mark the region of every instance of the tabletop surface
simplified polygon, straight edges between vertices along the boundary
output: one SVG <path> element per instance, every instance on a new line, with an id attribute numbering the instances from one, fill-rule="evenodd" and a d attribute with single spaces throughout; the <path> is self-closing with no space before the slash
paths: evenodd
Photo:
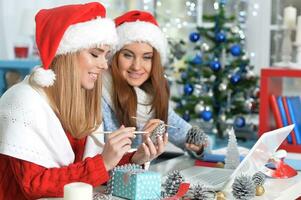
<path id="1" fill-rule="evenodd" d="M 286 179 L 274 179 L 268 178 L 264 184 L 265 192 L 264 196 L 257 196 L 253 199 L 258 200 L 288 200 L 295 199 L 301 195 L 301 173 L 298 173 L 298 175 L 294 177 Z M 155 164 L 150 166 L 149 170 L 160 172 L 162 176 L 166 176 L 168 172 L 175 170 L 182 170 L 189 167 L 194 166 L 195 160 L 187 155 L 183 155 L 172 159 Z M 230 191 L 223 191 L 226 195 L 227 199 L 234 199 Z M 42 200 L 63 200 L 63 198 L 45 198 Z M 122 198 L 114 197 L 113 196 L 112 200 L 119 200 Z M 300 159 L 301 155 L 297 157 Z M 296 158 L 296 156 L 292 157 Z"/>

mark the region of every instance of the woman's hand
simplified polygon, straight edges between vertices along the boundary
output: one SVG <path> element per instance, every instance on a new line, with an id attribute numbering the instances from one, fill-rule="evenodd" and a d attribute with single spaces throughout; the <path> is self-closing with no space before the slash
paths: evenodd
<path id="1" fill-rule="evenodd" d="M 161 123 L 163 122 L 159 119 L 152 119 L 148 121 L 145 125 L 143 129 L 143 131 L 149 132 L 148 136 L 150 136 L 150 133 Z"/>
<path id="2" fill-rule="evenodd" d="M 119 162 L 125 153 L 126 153 L 131 149 L 132 139 L 136 137 L 135 136 L 133 132 L 136 128 L 130 127 L 124 128 L 126 127 L 122 126 L 118 130 L 110 134 L 109 134 L 102 153 L 104 164 L 107 170 L 110 170 L 114 168 Z"/>
<path id="3" fill-rule="evenodd" d="M 164 149 L 168 141 L 168 135 L 166 132 L 163 137 L 161 136 L 157 138 L 157 145 L 154 145 L 150 138 L 148 136 L 144 141 L 139 147 L 135 154 L 133 156 L 131 160 L 132 162 L 133 163 L 141 165 L 147 162 L 152 160 L 157 157 L 164 152 Z"/>
<path id="4" fill-rule="evenodd" d="M 186 149 L 194 152 L 198 155 L 202 154 L 204 150 L 204 145 L 201 144 L 199 145 L 192 144 L 186 143 L 185 144 Z"/>

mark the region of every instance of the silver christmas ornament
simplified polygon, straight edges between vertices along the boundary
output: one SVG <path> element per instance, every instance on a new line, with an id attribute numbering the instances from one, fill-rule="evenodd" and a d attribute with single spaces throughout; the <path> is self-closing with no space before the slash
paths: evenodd
<path id="1" fill-rule="evenodd" d="M 226 115 L 224 114 L 220 114 L 220 120 L 223 122 L 227 121 L 226 120 Z"/>
<path id="2" fill-rule="evenodd" d="M 195 84 L 194 87 L 195 89 L 202 90 L 203 88 L 203 86 L 199 84 Z"/>
<path id="3" fill-rule="evenodd" d="M 249 59 L 249 56 L 246 54 L 242 56 L 242 60 L 246 61 L 247 60 Z"/>
<path id="4" fill-rule="evenodd" d="M 238 33 L 240 30 L 241 29 L 237 26 L 232 26 L 231 28 L 231 32 L 234 33 Z"/>
<path id="5" fill-rule="evenodd" d="M 247 111 L 251 111 L 253 106 L 254 100 L 251 98 L 247 98 L 249 99 L 245 100 L 245 110 Z"/>
<path id="6" fill-rule="evenodd" d="M 206 43 L 202 43 L 201 46 L 201 50 L 204 52 L 208 51 L 210 48 L 210 46 Z"/>
<path id="7" fill-rule="evenodd" d="M 243 31 L 239 31 L 239 35 L 240 39 L 244 40 L 245 38 L 245 33 Z"/>
<path id="8" fill-rule="evenodd" d="M 213 95 L 213 92 L 211 90 L 206 94 L 210 97 L 214 96 Z"/>
<path id="9" fill-rule="evenodd" d="M 226 84 L 222 82 L 221 84 L 220 82 L 219 89 L 221 91 L 225 91 L 227 88 L 227 84 Z"/>
<path id="10" fill-rule="evenodd" d="M 251 70 L 250 70 L 246 72 L 246 77 L 247 79 L 251 79 L 255 77 L 255 72 Z"/>
<path id="11" fill-rule="evenodd" d="M 216 80 L 216 76 L 215 75 L 211 75 L 210 77 L 210 81 L 214 82 Z"/>
<path id="12" fill-rule="evenodd" d="M 215 128 L 213 128 L 212 131 L 213 134 L 217 134 L 218 132 L 219 131 Z"/>
<path id="13" fill-rule="evenodd" d="M 194 91 L 193 92 L 195 96 L 199 96 L 202 95 L 203 91 L 203 86 L 199 84 L 195 84 L 194 87 Z"/>
<path id="14" fill-rule="evenodd" d="M 206 105 L 205 108 L 206 111 L 211 111 L 212 110 L 211 106 Z"/>
<path id="15" fill-rule="evenodd" d="M 199 102 L 195 107 L 195 113 L 198 114 L 202 112 L 202 110 L 203 112 L 205 108 L 203 102 Z"/>

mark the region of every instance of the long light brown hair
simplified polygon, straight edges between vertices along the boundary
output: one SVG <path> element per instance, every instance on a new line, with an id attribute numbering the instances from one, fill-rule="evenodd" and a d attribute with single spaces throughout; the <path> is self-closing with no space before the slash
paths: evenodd
<path id="1" fill-rule="evenodd" d="M 50 66 L 56 75 L 55 84 L 49 87 L 39 88 L 44 91 L 48 98 L 50 105 L 59 119 L 65 131 L 67 131 L 76 138 L 81 138 L 88 135 L 99 127 L 101 123 L 101 109 L 99 97 L 101 96 L 101 80 L 97 80 L 93 89 L 87 90 L 81 87 L 80 72 L 78 65 L 78 60 L 79 52 L 75 53 L 71 53 L 64 55 L 59 55 L 55 57 Z M 38 87 L 30 77 L 30 84 L 36 88 Z"/>
<path id="2" fill-rule="evenodd" d="M 118 121 L 122 124 L 126 126 L 131 126 L 136 127 L 136 119 L 132 118 L 132 116 L 136 116 L 137 110 L 137 98 L 136 93 L 133 87 L 127 83 L 127 82 L 123 77 L 120 72 L 118 64 L 118 58 L 120 54 L 120 51 L 113 56 L 110 69 L 112 74 L 113 88 L 113 102 L 115 111 Z M 168 115 L 169 89 L 168 83 L 164 76 L 164 71 L 159 54 L 153 47 L 152 67 L 149 79 L 139 87 L 152 96 L 151 108 L 155 113 L 154 117 L 162 120 L 166 122 Z"/>

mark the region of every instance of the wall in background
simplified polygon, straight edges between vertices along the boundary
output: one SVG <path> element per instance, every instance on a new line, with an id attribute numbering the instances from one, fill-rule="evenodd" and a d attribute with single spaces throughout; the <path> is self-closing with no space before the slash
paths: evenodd
<path id="1" fill-rule="evenodd" d="M 68 4 L 82 3 L 91 2 L 91 0 L 55 0 L 47 1 L 25 0 L 1 0 L 0 5 L 0 59 L 13 59 L 14 55 L 13 48 L 16 43 L 32 43 L 32 39 L 28 36 L 34 34 L 34 17 L 36 12 L 41 9 L 45 8 L 49 8 L 61 5 Z M 114 17 L 118 15 L 124 11 L 130 9 L 139 9 L 141 6 L 140 0 L 121 1 L 119 0 L 103 0 L 101 1 L 97 1 L 103 3 L 107 9 L 107 13 L 109 17 Z"/>

